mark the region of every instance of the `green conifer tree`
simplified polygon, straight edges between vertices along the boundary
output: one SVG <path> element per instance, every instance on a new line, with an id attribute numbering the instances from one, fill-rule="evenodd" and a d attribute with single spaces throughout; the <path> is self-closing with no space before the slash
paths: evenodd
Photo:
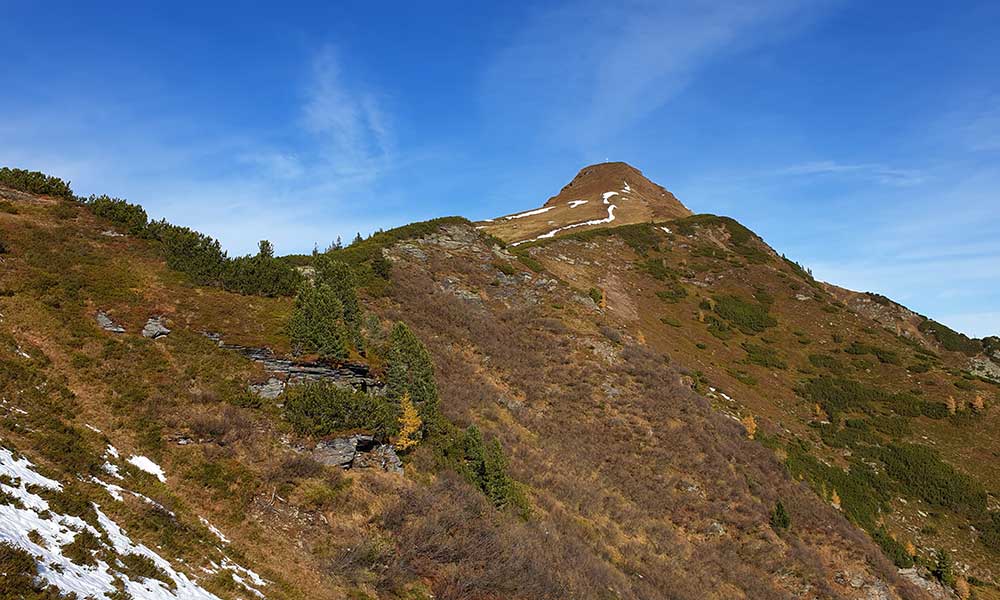
<path id="1" fill-rule="evenodd" d="M 315 286 L 304 284 L 300 287 L 287 328 L 294 349 L 299 352 L 314 352 L 325 358 L 347 358 L 346 334 L 343 326 L 343 308 L 339 300 L 329 286 L 322 284 Z"/>
<path id="2" fill-rule="evenodd" d="M 390 346 L 388 354 L 388 367 L 386 375 L 386 382 L 390 395 L 397 400 L 407 393 L 418 408 L 425 427 L 433 431 L 439 423 L 439 398 L 434 377 L 433 363 L 426 348 L 411 330 L 402 322 L 397 322 L 390 335 Z"/>
<path id="3" fill-rule="evenodd" d="M 780 499 L 778 501 L 771 515 L 770 522 L 774 529 L 780 529 L 784 530 L 789 528 L 790 524 L 790 517 Z"/>
<path id="4" fill-rule="evenodd" d="M 494 439 L 491 443 L 486 446 L 483 465 L 483 488 L 485 493 L 498 508 L 503 508 L 511 503 L 515 494 L 514 483 L 508 472 L 508 462 L 499 441 Z"/>
<path id="5" fill-rule="evenodd" d="M 360 305 L 357 295 L 355 278 L 352 269 L 348 264 L 325 255 L 319 255 L 315 261 L 316 277 L 317 284 L 327 284 L 337 297 L 343 308 L 343 318 L 350 337 L 350 341 L 359 351 L 362 347 L 361 334 L 360 335 L 362 317 Z"/>

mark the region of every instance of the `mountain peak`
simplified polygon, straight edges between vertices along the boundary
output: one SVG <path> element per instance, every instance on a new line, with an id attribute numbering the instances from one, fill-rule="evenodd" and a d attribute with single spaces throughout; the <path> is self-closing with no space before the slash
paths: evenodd
<path id="1" fill-rule="evenodd" d="M 514 245 L 536 240 L 550 238 L 564 233 L 608 226 L 616 226 L 649 221 L 681 218 L 693 214 L 672 193 L 645 177 L 641 171 L 624 162 L 607 162 L 586 166 L 557 194 L 548 199 L 542 207 L 485 221 L 481 226 L 486 232 Z"/>

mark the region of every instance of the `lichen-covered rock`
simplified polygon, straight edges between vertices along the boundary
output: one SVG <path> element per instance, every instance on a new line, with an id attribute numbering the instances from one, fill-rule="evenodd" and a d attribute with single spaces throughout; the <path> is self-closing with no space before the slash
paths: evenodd
<path id="1" fill-rule="evenodd" d="M 172 331 L 166 327 L 163 321 L 163 317 L 150 317 L 141 332 L 144 337 L 151 339 L 157 339 L 166 336 Z"/>
<path id="2" fill-rule="evenodd" d="M 369 452 L 359 452 L 356 457 L 352 466 L 355 468 L 375 468 L 394 473 L 403 473 L 402 463 L 392 446 L 387 444 L 380 444 Z"/>
<path id="3" fill-rule="evenodd" d="M 121 326 L 117 324 L 103 311 L 99 311 L 95 316 L 95 320 L 102 329 L 114 333 L 124 333 L 125 329 Z"/>
<path id="4" fill-rule="evenodd" d="M 269 400 L 273 400 L 279 397 L 284 391 L 286 386 L 285 382 L 277 378 L 271 377 L 264 383 L 256 384 L 252 384 L 248 387 L 252 393 L 261 398 Z"/>
<path id="5" fill-rule="evenodd" d="M 970 360 L 970 371 L 974 374 L 993 381 L 1000 382 L 1000 365 L 988 359 L 977 357 Z"/>
<path id="6" fill-rule="evenodd" d="M 318 442 L 312 451 L 312 455 L 314 459 L 326 465 L 337 466 L 347 469 L 351 468 L 359 452 L 370 450 L 375 444 L 373 436 L 360 434 L 347 437 L 330 439 Z"/>
<path id="7" fill-rule="evenodd" d="M 347 437 L 337 438 L 318 442 L 311 453 L 314 459 L 326 465 L 338 466 L 344 469 L 361 468 L 375 468 L 394 473 L 403 473 L 402 463 L 392 446 L 387 444 L 377 444 L 373 436 L 358 434 Z"/>

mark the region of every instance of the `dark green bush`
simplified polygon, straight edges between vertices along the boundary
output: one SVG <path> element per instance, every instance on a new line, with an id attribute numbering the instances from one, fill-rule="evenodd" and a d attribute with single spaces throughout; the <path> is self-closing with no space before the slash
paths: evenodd
<path id="1" fill-rule="evenodd" d="M 811 354 L 808 358 L 811 364 L 818 368 L 824 368 L 829 370 L 835 374 L 840 374 L 844 372 L 846 368 L 842 362 L 835 357 L 828 354 Z"/>
<path id="2" fill-rule="evenodd" d="M 176 585 L 174 581 L 168 576 L 166 572 L 159 568 L 152 559 L 144 555 L 138 554 L 126 554 L 119 557 L 119 559 L 125 567 L 124 572 L 132 578 L 138 578 L 155 579 L 162 582 L 170 589 L 175 589 Z"/>
<path id="3" fill-rule="evenodd" d="M 960 352 L 970 356 L 973 356 L 982 350 L 982 342 L 955 331 L 940 323 L 929 319 L 926 319 L 918 325 L 918 329 L 922 332 L 929 334 L 937 340 L 946 350 Z"/>
<path id="4" fill-rule="evenodd" d="M 74 197 L 69 182 L 65 182 L 57 177 L 49 176 L 37 171 L 32 171 L 2 167 L 0 171 L 0 184 L 24 192 L 60 197 L 70 199 Z"/>
<path id="5" fill-rule="evenodd" d="M 688 295 L 686 288 L 678 282 L 672 281 L 667 283 L 667 289 L 657 291 L 656 294 L 661 300 L 671 304 L 676 303 Z"/>
<path id="6" fill-rule="evenodd" d="M 0 597 L 11 599 L 25 597 L 27 591 L 32 590 L 35 586 L 35 580 L 38 574 L 36 560 L 32 554 L 6 541 L 1 541 L 0 546 L 0 573 L 4 574 L 0 578 Z"/>
<path id="7" fill-rule="evenodd" d="M 900 360 L 898 354 L 894 351 L 882 348 L 856 341 L 854 341 L 848 348 L 844 349 L 844 352 L 855 355 L 863 355 L 870 354 L 875 356 L 882 364 L 899 364 Z"/>
<path id="8" fill-rule="evenodd" d="M 820 405 L 833 421 L 840 413 L 853 411 L 869 412 L 872 402 L 888 402 L 894 399 L 892 395 L 880 389 L 858 382 L 839 377 L 832 377 L 825 376 L 809 380 L 801 389 L 800 393 L 806 398 Z"/>
<path id="9" fill-rule="evenodd" d="M 781 369 L 787 369 L 787 364 L 779 355 L 776 349 L 770 347 L 753 344 L 749 342 L 743 342 L 742 347 L 747 353 L 747 362 L 768 368 Z"/>
<path id="10" fill-rule="evenodd" d="M 899 568 L 911 568 L 914 564 L 913 559 L 906 550 L 905 546 L 891 537 L 884 528 L 880 527 L 873 532 L 872 537 L 894 564 Z"/>
<path id="11" fill-rule="evenodd" d="M 321 381 L 290 386 L 283 395 L 285 417 L 299 433 L 316 436 L 326 436 L 334 433 L 361 430 L 372 434 L 385 441 L 397 431 L 397 405 L 384 398 L 340 387 L 329 382 Z"/>
<path id="12" fill-rule="evenodd" d="M 716 296 L 714 309 L 717 314 L 748 335 L 756 334 L 777 325 L 777 320 L 768 313 L 768 307 L 759 303 L 748 301 L 733 295 Z"/>
<path id="13" fill-rule="evenodd" d="M 117 198 L 112 198 L 106 195 L 99 196 L 91 195 L 85 202 L 95 215 L 110 221 L 114 224 L 121 227 L 133 235 L 140 235 L 145 233 L 148 222 L 148 217 L 146 212 L 141 206 L 129 203 L 125 200 Z"/>
<path id="14" fill-rule="evenodd" d="M 958 510 L 971 514 L 980 514 L 985 511 L 987 494 L 980 484 L 942 461 L 936 451 L 925 446 L 914 444 L 892 444 L 879 448 L 869 449 L 870 454 L 885 464 L 887 474 L 898 482 L 907 495 L 920 498 L 932 505 L 953 510 Z"/>
<path id="15" fill-rule="evenodd" d="M 288 263 L 274 258 L 271 243 L 263 239 L 259 245 L 259 253 L 254 256 L 246 256 L 228 260 L 223 263 L 221 282 L 223 289 L 246 295 L 258 295 L 267 297 L 286 296 L 295 292 L 302 280 L 301 275 Z"/>
<path id="16" fill-rule="evenodd" d="M 539 273 L 546 271 L 543 265 L 526 252 L 517 252 L 515 254 L 520 262 L 534 272 Z"/>

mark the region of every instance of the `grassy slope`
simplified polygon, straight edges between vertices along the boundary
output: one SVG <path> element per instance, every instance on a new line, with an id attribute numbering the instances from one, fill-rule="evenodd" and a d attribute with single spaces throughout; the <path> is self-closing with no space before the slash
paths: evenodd
<path id="1" fill-rule="evenodd" d="M 426 340 L 438 366 L 445 413 L 458 422 L 474 421 L 501 438 L 512 453 L 516 475 L 531 486 L 538 519 L 556 540 L 583 540 L 587 551 L 578 553 L 581 563 L 592 555 L 604 559 L 592 567 L 604 582 L 628 597 L 655 597 L 668 589 L 679 597 L 808 597 L 807 589 L 832 598 L 845 591 L 835 582 L 835 573 L 869 563 L 877 577 L 890 577 L 877 550 L 841 517 L 788 477 L 770 451 L 745 439 L 742 427 L 717 414 L 681 383 L 682 375 L 631 330 L 622 330 L 584 294 L 544 273 L 534 274 L 514 256 L 469 239 L 459 228 L 448 241 L 418 243 L 419 253 L 406 248 L 394 249 L 394 291 L 382 310 L 408 322 Z M 792 507 L 793 533 L 776 537 L 768 522 L 770 510 L 779 497 Z M 588 255 L 589 265 L 572 265 L 617 278 L 614 262 Z"/>
<path id="2" fill-rule="evenodd" d="M 435 476 L 434 454 L 418 449 L 409 462 L 410 478 L 365 472 L 346 474 L 302 464 L 281 441 L 288 432 L 273 405 L 248 405 L 244 391 L 247 381 L 261 375 L 252 364 L 211 344 L 200 332 L 220 332 L 228 342 L 286 348 L 280 328 L 289 311 L 289 300 L 250 298 L 194 286 L 164 267 L 151 242 L 103 235 L 107 227 L 76 204 L 17 196 L 17 214 L 0 213 L 0 234 L 9 250 L 0 273 L 0 391 L 5 442 L 65 481 L 84 473 L 102 477 L 103 447 L 110 442 L 123 453 L 148 455 L 166 469 L 166 484 L 127 467 L 122 486 L 150 497 L 174 513 L 176 518 L 134 498 L 115 504 L 100 487 L 80 481 L 71 497 L 97 501 L 134 536 L 197 569 L 226 555 L 264 575 L 270 598 L 424 597 L 427 588 L 437 597 L 584 597 L 605 589 L 608 597 L 655 597 L 668 588 L 679 597 L 799 597 L 807 588 L 830 597 L 845 592 L 833 575 L 845 569 L 892 581 L 877 551 L 837 515 L 788 478 L 766 450 L 742 439 L 742 432 L 676 383 L 681 377 L 630 337 L 614 340 L 597 331 L 601 313 L 557 281 L 502 279 L 503 271 L 526 273 L 511 256 L 495 257 L 467 225 L 453 224 L 472 238 L 449 248 L 428 246 L 428 264 L 398 251 L 392 286 L 367 308 L 414 325 L 435 355 L 446 414 L 461 422 L 479 422 L 511 450 L 514 473 L 529 484 L 535 514 L 528 522 L 497 512 L 463 481 L 447 474 Z M 790 503 L 794 527 L 780 536 L 768 526 L 769 512 L 779 497 Z M 136 335 L 148 316 L 163 314 L 175 332 L 152 342 Z M 482 294 L 479 308 L 440 288 L 446 277 Z M 226 598 L 242 594 L 227 576 L 201 576 L 201 583 Z M 129 332 L 117 337 L 94 324 L 96 310 L 105 310 Z M 203 515 L 234 540 L 224 548 L 199 522 Z"/>
<path id="3" fill-rule="evenodd" d="M 795 392 L 804 381 L 819 376 L 839 376 L 895 392 L 909 392 L 942 408 L 951 396 L 958 413 L 944 418 L 913 417 L 904 419 L 910 430 L 896 438 L 930 446 L 949 464 L 978 481 L 994 495 L 1000 488 L 1000 438 L 998 428 L 1000 394 L 996 385 L 963 377 L 968 357 L 941 348 L 918 336 L 917 343 L 900 337 L 839 301 L 856 296 L 815 282 L 794 265 L 780 259 L 756 239 L 713 218 L 699 217 L 687 221 L 667 223 L 670 234 L 649 226 L 617 230 L 618 236 L 581 234 L 534 247 L 530 256 L 579 289 L 602 288 L 607 299 L 609 320 L 644 338 L 650 346 L 667 353 L 696 374 L 695 387 L 713 397 L 719 408 L 736 416 L 754 414 L 777 439 L 779 447 L 808 439 L 813 456 L 846 468 L 851 451 L 822 443 L 816 425 L 829 415 L 817 415 L 814 404 Z M 982 578 L 996 578 L 997 555 L 976 542 L 969 520 L 951 510 L 930 505 L 896 489 L 890 512 L 880 515 L 887 529 L 902 542 L 913 541 L 924 560 L 931 560 L 934 549 L 946 548 Z M 750 335 L 735 328 L 712 335 L 711 318 L 721 315 L 704 301 L 732 294 L 760 307 L 754 294 L 768 302 L 778 325 Z M 760 355 L 752 356 L 744 347 L 745 341 L 771 352 L 785 368 L 762 366 Z M 854 341 L 887 351 L 881 357 L 847 353 Z M 687 296 L 665 300 L 655 294 L 681 285 Z M 983 414 L 969 409 L 977 395 L 994 407 Z M 918 364 L 931 365 L 927 372 L 910 372 L 907 367 Z M 810 354 L 831 357 L 836 363 L 821 359 L 810 360 Z M 865 413 L 854 411 L 844 416 L 865 419 Z M 890 443 L 894 436 L 878 435 L 880 442 Z M 918 349 L 930 350 L 939 357 L 933 358 Z M 647 266 L 652 259 L 660 268 Z M 710 385 L 722 393 L 710 393 Z M 899 329 L 915 330 L 912 324 Z"/>
<path id="4" fill-rule="evenodd" d="M 265 590 L 270 598 L 337 598 L 365 583 L 365 563 L 335 571 L 322 563 L 340 560 L 346 550 L 380 534 L 365 523 L 377 503 L 371 501 L 373 484 L 383 493 L 406 484 L 373 472 L 346 480 L 338 471 L 312 469 L 306 478 L 286 467 L 293 453 L 278 441 L 284 429 L 272 408 L 244 409 L 246 381 L 261 375 L 249 361 L 218 348 L 199 332 L 221 332 L 227 341 L 284 348 L 288 344 L 280 330 L 290 309 L 290 300 L 240 297 L 220 290 L 193 287 L 163 265 L 150 242 L 102 235 L 109 228 L 75 204 L 41 198 L 29 200 L 18 197 L 15 214 L 0 213 L 0 232 L 8 248 L 0 275 L 0 363 L 6 376 L 2 380 L 4 445 L 13 446 L 65 480 L 86 472 L 108 479 L 100 470 L 104 445 L 111 442 L 125 457 L 133 453 L 149 456 L 163 467 L 169 477 L 166 486 L 132 468 L 118 484 L 152 498 L 178 515 L 175 519 L 138 500 L 116 503 L 98 486 L 80 483 L 73 494 L 101 503 L 136 538 L 192 565 L 202 584 L 226 598 L 246 594 L 233 586 L 227 574 L 211 578 L 196 569 L 222 559 L 217 542 L 197 518 L 204 516 L 234 540 L 224 554 L 256 570 L 272 583 Z M 151 315 L 166 315 L 173 334 L 155 342 L 136 335 Z M 129 332 L 118 336 L 100 330 L 93 319 L 97 310 L 105 310 Z M 335 531 L 323 524 L 323 515 L 335 510 L 342 515 Z M 187 437 L 195 442 L 180 446 L 176 440 Z"/>

